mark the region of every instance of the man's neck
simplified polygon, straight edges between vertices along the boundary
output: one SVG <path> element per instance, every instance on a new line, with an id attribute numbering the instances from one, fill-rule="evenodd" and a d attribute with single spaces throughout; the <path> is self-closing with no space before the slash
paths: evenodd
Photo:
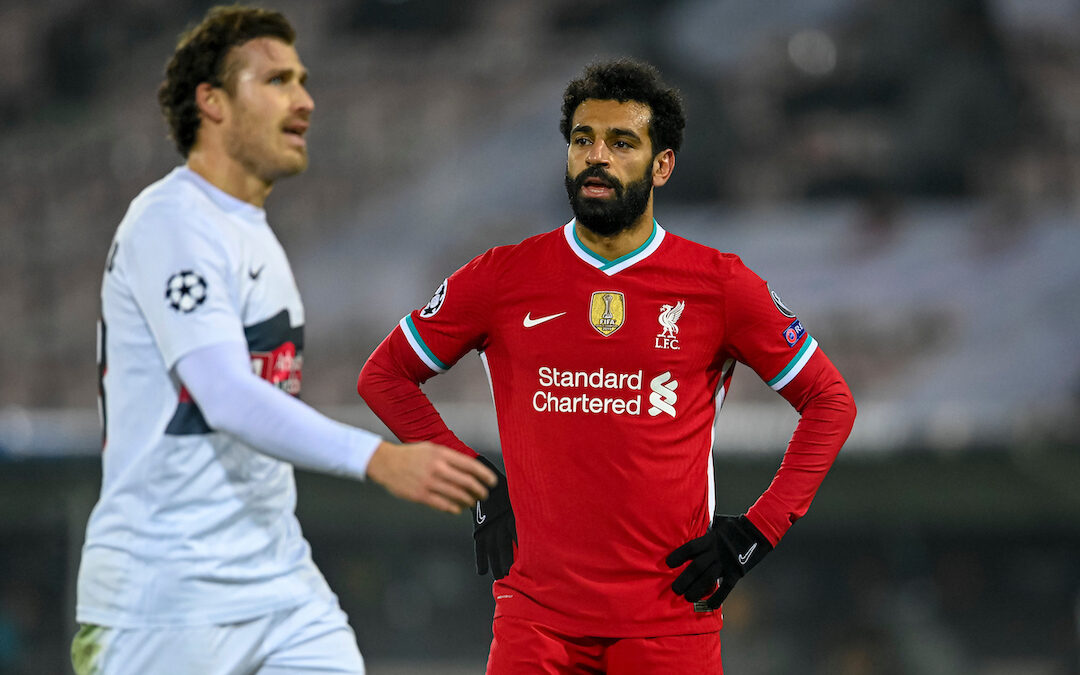
<path id="1" fill-rule="evenodd" d="M 187 167 L 222 191 L 236 198 L 262 209 L 273 185 L 256 177 L 229 157 L 202 150 L 192 149 L 188 156 Z"/>
<path id="2" fill-rule="evenodd" d="M 579 222 L 575 221 L 575 231 L 579 240 L 590 250 L 594 253 L 609 261 L 617 259 L 640 248 L 648 239 L 652 233 L 654 224 L 652 211 L 649 207 L 634 223 L 631 227 L 609 236 L 599 235 L 585 227 Z"/>

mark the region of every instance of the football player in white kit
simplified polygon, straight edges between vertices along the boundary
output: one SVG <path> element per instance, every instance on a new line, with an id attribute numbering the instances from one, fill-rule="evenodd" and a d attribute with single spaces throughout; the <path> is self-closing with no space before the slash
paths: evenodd
<path id="1" fill-rule="evenodd" d="M 78 580 L 77 619 L 81 626 L 71 648 L 77 674 L 176 674 L 364 673 L 363 660 L 346 616 L 314 563 L 294 513 L 296 497 L 293 466 L 382 484 L 394 495 L 455 514 L 486 497 L 497 477 L 475 459 L 433 443 L 396 445 L 363 430 L 332 421 L 299 400 L 303 355 L 303 306 L 284 251 L 268 225 L 263 205 L 276 180 L 302 171 L 308 165 L 305 138 L 314 104 L 305 88 L 306 72 L 294 47 L 294 30 L 280 13 L 236 6 L 213 8 L 199 25 L 183 35 L 168 65 L 158 99 L 185 163 L 143 191 L 131 204 L 109 249 L 103 281 L 99 350 L 101 405 L 105 438 L 101 495 L 89 519 Z"/>

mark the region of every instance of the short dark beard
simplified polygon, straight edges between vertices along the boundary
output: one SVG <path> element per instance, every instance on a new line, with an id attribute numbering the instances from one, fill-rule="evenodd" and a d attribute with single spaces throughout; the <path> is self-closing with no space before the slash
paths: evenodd
<path id="1" fill-rule="evenodd" d="M 650 161 L 642 178 L 624 185 L 599 166 L 590 167 L 582 171 L 575 177 L 571 177 L 568 169 L 564 181 L 571 207 L 577 222 L 590 231 L 600 236 L 610 237 L 630 228 L 646 209 L 652 188 L 652 164 Z M 581 192 L 584 182 L 591 178 L 599 178 L 610 184 L 614 192 L 614 197 L 609 199 L 600 199 L 584 197 Z"/>

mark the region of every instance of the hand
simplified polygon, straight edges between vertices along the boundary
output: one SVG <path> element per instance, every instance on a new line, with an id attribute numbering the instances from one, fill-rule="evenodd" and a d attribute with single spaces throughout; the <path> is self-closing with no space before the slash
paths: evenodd
<path id="1" fill-rule="evenodd" d="M 478 456 L 477 461 L 498 475 L 498 482 L 490 491 L 490 495 L 484 500 L 478 501 L 473 508 L 474 542 L 478 575 L 486 575 L 490 568 L 494 579 L 501 579 L 507 574 L 513 563 L 513 546 L 517 539 L 515 518 L 511 506 L 506 478 L 492 463 L 482 456 Z"/>
<path id="2" fill-rule="evenodd" d="M 707 533 L 679 547 L 668 556 L 666 562 L 669 567 L 674 568 L 691 561 L 672 584 L 673 591 L 691 602 L 697 602 L 712 592 L 705 605 L 711 610 L 717 609 L 730 593 L 737 581 L 753 568 L 773 548 L 770 543 L 745 516 L 716 515 L 711 527 Z"/>
<path id="3" fill-rule="evenodd" d="M 394 496 L 425 505 L 444 512 L 459 514 L 478 500 L 487 498 L 489 488 L 495 486 L 498 481 L 496 474 L 469 456 L 446 447 L 428 442 L 401 445 L 383 441 L 378 447 L 367 466 L 367 476 L 384 487 Z"/>

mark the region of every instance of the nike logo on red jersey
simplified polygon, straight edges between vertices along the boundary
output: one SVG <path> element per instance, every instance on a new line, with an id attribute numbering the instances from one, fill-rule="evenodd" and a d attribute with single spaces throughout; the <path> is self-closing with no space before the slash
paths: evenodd
<path id="1" fill-rule="evenodd" d="M 531 312 L 526 315 L 523 320 L 523 326 L 526 328 L 530 328 L 543 323 L 562 316 L 566 314 L 566 311 L 559 313 L 536 318 L 535 319 L 531 318 Z"/>

